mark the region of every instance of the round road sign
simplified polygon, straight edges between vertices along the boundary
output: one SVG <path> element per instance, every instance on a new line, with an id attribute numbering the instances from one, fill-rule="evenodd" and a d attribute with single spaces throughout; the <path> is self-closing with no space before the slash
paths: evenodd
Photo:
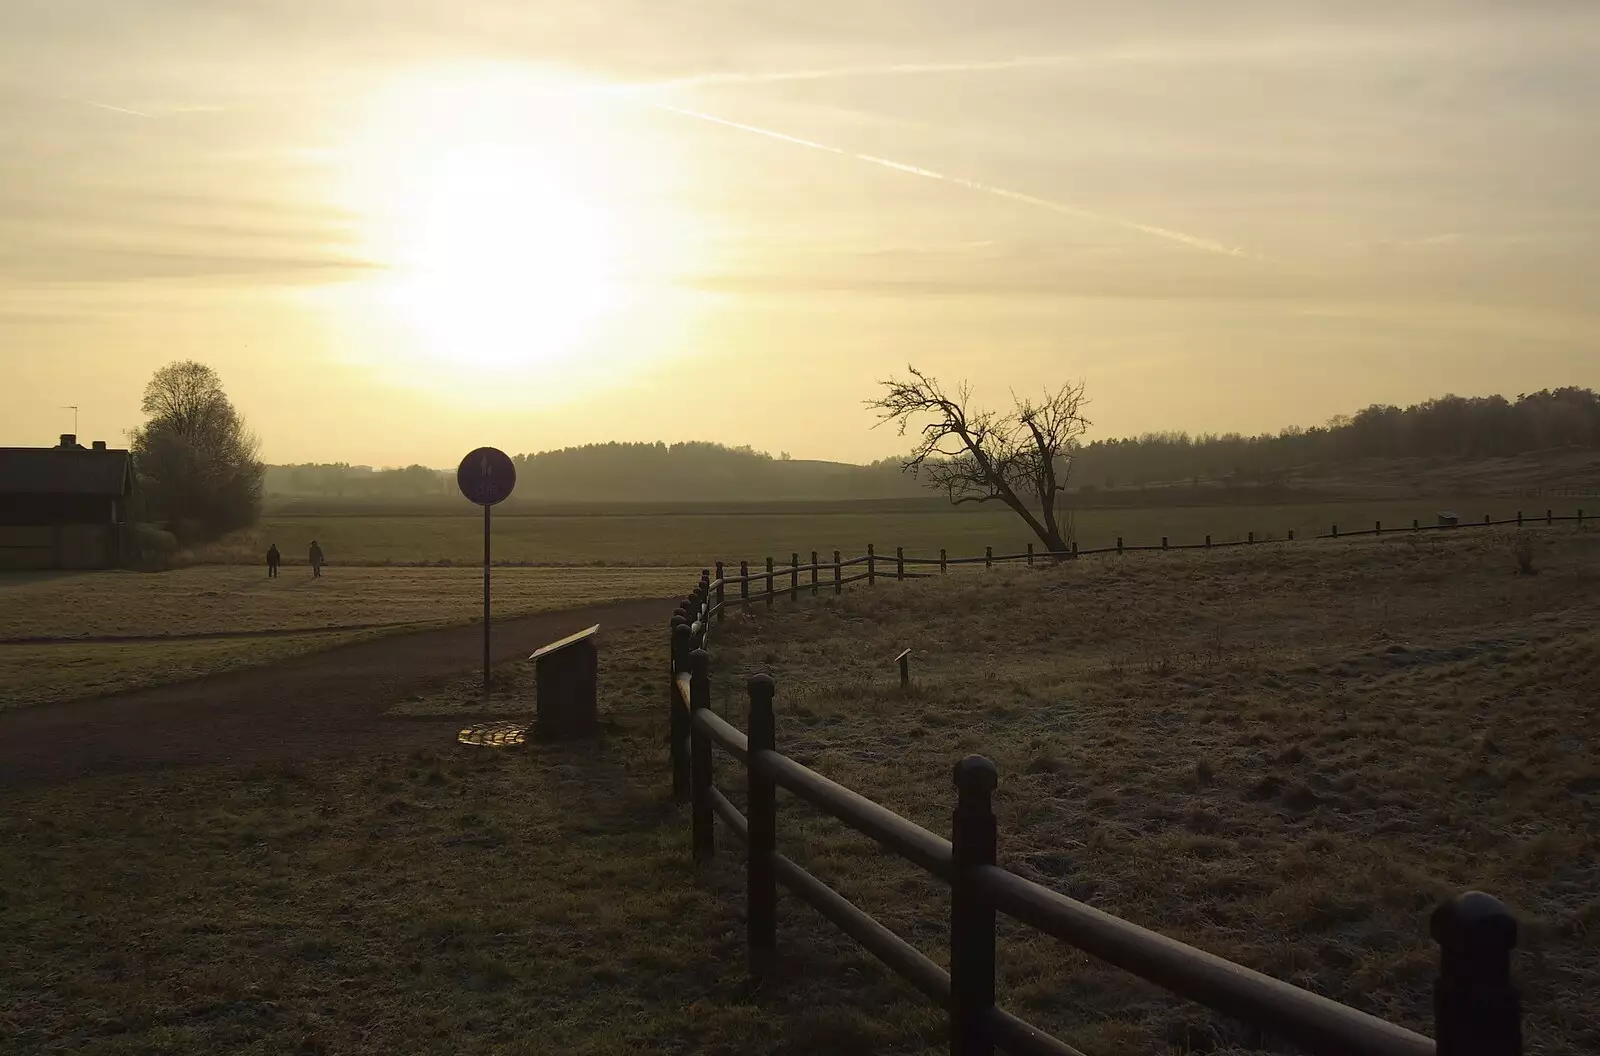
<path id="1" fill-rule="evenodd" d="M 459 465 L 457 477 L 460 490 L 469 500 L 481 506 L 492 506 L 505 500 L 514 489 L 516 477 L 514 463 L 504 452 L 492 447 L 483 447 L 470 452 Z"/>

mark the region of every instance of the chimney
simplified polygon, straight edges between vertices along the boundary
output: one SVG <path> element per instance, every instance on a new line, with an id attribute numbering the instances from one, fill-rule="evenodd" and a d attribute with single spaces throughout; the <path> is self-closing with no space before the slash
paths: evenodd
<path id="1" fill-rule="evenodd" d="M 92 449 L 96 451 L 107 451 L 107 445 L 106 441 L 100 440 L 92 441 Z"/>
<path id="2" fill-rule="evenodd" d="M 76 438 L 76 434 L 60 434 L 60 447 L 64 449 L 68 449 L 77 447 Z"/>

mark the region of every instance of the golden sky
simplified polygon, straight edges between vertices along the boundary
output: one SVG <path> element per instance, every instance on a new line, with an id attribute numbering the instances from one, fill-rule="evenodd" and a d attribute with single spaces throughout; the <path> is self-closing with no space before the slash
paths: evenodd
<path id="1" fill-rule="evenodd" d="M 1252 431 L 1320 421 L 1366 404 L 1600 381 L 1600 5 L 1589 1 L 1069 3 L 1058 0 L 817 0 L 801 5 L 735 0 L 456 0 L 2 0 L 0 21 L 0 445 L 49 443 L 81 407 L 81 435 L 117 441 L 136 423 L 142 383 L 167 360 L 198 357 L 217 368 L 273 460 L 448 465 L 480 443 L 520 452 L 601 440 L 713 439 L 810 457 L 867 460 L 902 448 L 862 407 L 878 379 L 911 363 L 993 399 L 1070 377 L 1088 382 L 1097 437 L 1168 428 Z"/>

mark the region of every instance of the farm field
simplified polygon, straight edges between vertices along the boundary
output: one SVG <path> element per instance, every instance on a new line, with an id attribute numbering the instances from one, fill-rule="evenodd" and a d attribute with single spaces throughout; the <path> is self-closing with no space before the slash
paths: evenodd
<path id="1" fill-rule="evenodd" d="M 819 503 L 797 505 L 780 513 L 760 508 L 607 514 L 511 514 L 494 519 L 496 561 L 567 565 L 707 565 L 718 560 L 759 562 L 771 555 L 781 563 L 793 552 L 863 554 L 869 542 L 885 554 L 902 545 L 910 555 L 935 556 L 942 546 L 953 556 L 1022 550 L 1031 539 L 1027 529 L 1010 511 L 993 507 L 921 507 L 902 510 Z M 1077 537 L 1083 549 L 1114 545 L 1119 534 L 1128 545 L 1158 545 L 1164 535 L 1174 543 L 1201 542 L 1208 533 L 1216 539 L 1285 538 L 1291 530 L 1301 537 L 1341 530 L 1370 529 L 1377 520 L 1393 526 L 1433 522 L 1439 510 L 1452 510 L 1469 519 L 1512 517 L 1521 506 L 1532 516 L 1527 500 L 1464 497 L 1293 504 L 1085 508 L 1076 513 Z M 259 563 L 269 541 L 275 541 L 291 559 L 303 562 L 303 546 L 316 537 L 335 565 L 450 561 L 458 565 L 481 561 L 481 521 L 468 510 L 462 516 L 268 515 L 249 537 L 198 551 L 198 561 Z M 1561 513 L 1572 513 L 1582 500 L 1568 500 Z M 1539 515 L 1558 500 L 1540 500 Z"/>
<path id="2" fill-rule="evenodd" d="M 951 761 L 981 751 L 998 761 L 1001 862 L 1034 880 L 1251 966 L 1426 1031 L 1435 953 L 1424 920 L 1435 898 L 1474 885 L 1504 897 L 1524 922 L 1517 967 L 1530 1054 L 1573 1056 L 1600 1047 L 1596 805 L 1600 775 L 1591 711 L 1600 680 L 1600 531 L 1562 528 L 1532 533 L 1537 576 L 1515 575 L 1511 533 L 1495 531 L 1208 553 L 1152 554 L 858 589 L 729 619 L 714 638 L 714 706 L 742 725 L 744 675 L 765 667 L 777 677 L 779 748 L 932 829 L 948 833 Z M 671 804 L 664 746 L 659 633 L 650 628 L 607 636 L 601 654 L 603 737 L 592 745 L 355 756 L 345 761 L 98 778 L 15 794 L 2 822 L 0 1046 L 11 1052 L 392 1051 L 447 1047 L 456 1052 L 938 1053 L 946 1048 L 943 1015 L 792 897 L 780 897 L 781 974 L 752 989 L 744 969 L 742 853 L 722 829 L 713 865 L 691 867 L 686 817 Z M 1272 1046 L 1248 1030 L 1010 926 L 1001 943 L 1002 1002 L 1089 1053 L 1249 1052 Z M 949 904 L 933 881 L 781 796 L 779 847 L 939 960 Z M 399 714 L 460 719 L 467 676 L 394 704 Z M 527 664 L 503 665 L 496 714 L 526 710 Z M 913 647 L 913 692 L 899 691 L 892 656 Z M 741 799 L 736 763 L 719 755 L 719 785 Z"/>
<path id="3" fill-rule="evenodd" d="M 167 683 L 245 666 L 257 666 L 342 644 L 361 636 L 429 625 L 466 622 L 481 616 L 481 571 L 468 568 L 357 568 L 332 570 L 316 581 L 303 569 L 288 569 L 276 580 L 267 580 L 263 570 L 224 566 L 187 568 L 159 574 L 116 572 L 0 578 L 0 641 L 0 680 L 0 708 L 37 704 Z M 697 569 L 567 569 L 513 568 L 497 570 L 494 579 L 494 613 L 507 617 L 631 598 L 663 597 L 683 593 Z"/>

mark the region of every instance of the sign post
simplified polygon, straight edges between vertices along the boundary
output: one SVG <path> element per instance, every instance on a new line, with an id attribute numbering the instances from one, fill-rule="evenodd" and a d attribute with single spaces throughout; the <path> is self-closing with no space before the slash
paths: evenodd
<path id="1" fill-rule="evenodd" d="M 490 693 L 491 644 L 491 509 L 510 495 L 515 486 L 516 476 L 514 462 L 503 452 L 493 447 L 483 447 L 470 452 L 459 464 L 457 478 L 459 487 L 464 496 L 483 509 L 484 546 L 483 551 L 483 694 L 486 699 Z"/>

